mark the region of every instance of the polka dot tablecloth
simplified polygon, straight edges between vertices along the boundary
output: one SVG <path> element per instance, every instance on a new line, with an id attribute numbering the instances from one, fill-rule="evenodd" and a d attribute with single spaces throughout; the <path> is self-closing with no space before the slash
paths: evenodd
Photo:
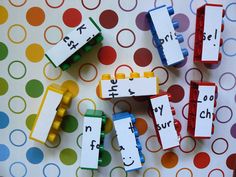
<path id="1" fill-rule="evenodd" d="M 39 1 L 27 0 L 5 0 L 0 2 L 0 120 L 0 176 L 29 177 L 34 176 L 57 177 L 55 176 L 70 177 L 76 176 L 81 177 L 161 177 L 231 177 L 236 169 L 236 73 L 235 69 L 236 63 L 236 4 L 234 0 L 222 0 L 226 13 L 224 20 L 225 30 L 222 34 L 224 41 L 222 49 L 223 60 L 218 65 L 194 65 L 193 60 L 193 50 L 196 10 L 200 6 L 206 2 L 221 2 L 216 0 L 138 0 L 78 0 L 74 1 L 56 0 L 43 0 Z M 148 99 L 144 97 L 112 100 L 98 98 L 98 84 L 101 74 L 123 72 L 127 74 L 132 71 L 142 72 L 152 70 L 159 76 L 162 89 L 166 90 L 173 95 L 171 101 L 176 110 L 176 117 L 182 124 L 180 147 L 169 151 L 162 151 L 156 137 L 150 114 Z M 189 49 L 189 56 L 180 64 L 174 67 L 166 68 L 162 66 L 145 17 L 147 11 L 162 4 L 173 5 L 176 12 L 172 19 L 180 20 L 180 28 L 176 31 L 182 33 L 186 41 L 182 44 Z M 44 92 L 47 86 L 53 82 L 61 84 L 69 89 L 73 94 L 74 99 L 66 117 L 63 122 L 60 135 L 54 144 L 47 143 L 42 145 L 29 139 L 29 134 Z M 51 48 L 84 19 L 90 16 L 101 26 L 104 38 L 103 45 L 96 46 L 90 53 L 84 54 L 82 59 L 66 72 L 54 68 L 44 56 L 45 51 Z M 187 120 L 189 89 L 189 83 L 192 79 L 216 82 L 219 88 L 218 103 L 216 109 L 215 133 L 210 140 L 198 141 L 189 136 L 186 130 Z M 87 108 L 104 110 L 108 117 L 108 122 L 105 128 L 106 135 L 104 157 L 102 165 L 97 171 L 83 170 L 79 167 L 80 162 L 83 116 Z M 140 137 L 146 162 L 141 170 L 127 174 L 124 170 L 111 117 L 112 114 L 121 111 L 129 111 L 137 116 L 137 127 L 140 132 Z"/>

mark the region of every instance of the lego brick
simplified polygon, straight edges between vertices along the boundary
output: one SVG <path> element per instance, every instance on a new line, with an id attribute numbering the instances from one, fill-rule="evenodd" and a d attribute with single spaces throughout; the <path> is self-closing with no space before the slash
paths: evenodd
<path id="1" fill-rule="evenodd" d="M 159 80 L 156 76 L 155 78 L 153 72 L 146 72 L 145 74 L 144 72 L 144 77 L 140 77 L 139 73 L 132 73 L 131 72 L 130 77 L 125 77 L 125 74 L 121 73 L 117 74 L 114 79 L 108 74 L 104 74 L 99 84 L 100 92 L 100 96 L 103 98 L 113 98 L 124 97 L 141 96 L 154 95 L 158 93 L 159 91 Z"/>
<path id="2" fill-rule="evenodd" d="M 92 19 L 93 18 L 90 18 L 84 21 L 79 25 L 71 32 L 67 35 L 58 43 L 52 48 L 45 53 L 46 57 L 52 62 L 55 67 L 58 67 L 64 62 L 73 54 L 77 51 L 87 43 L 100 33 L 100 30 Z"/>
<path id="3" fill-rule="evenodd" d="M 181 49 L 180 44 L 184 40 L 182 35 L 177 35 L 175 31 L 176 28 L 178 28 L 178 23 L 179 22 L 175 21 L 172 22 L 170 15 L 174 14 L 174 11 L 172 7 L 168 7 L 164 5 L 157 8 L 153 9 L 149 11 L 147 16 L 151 31 L 154 39 L 157 46 L 158 51 L 163 64 L 163 65 L 168 66 L 174 65 L 184 60 L 184 57 L 188 55 L 188 53 L 187 49 Z"/>
<path id="4" fill-rule="evenodd" d="M 151 97 L 150 99 L 153 110 L 154 115 L 153 119 L 155 128 L 157 132 L 157 135 L 164 150 L 179 146 L 180 141 L 180 137 L 179 137 L 175 127 L 174 117 L 173 116 L 168 96 L 167 94 L 162 94 L 154 97 Z"/>
<path id="5" fill-rule="evenodd" d="M 129 172 L 130 171 L 137 170 L 141 168 L 144 161 L 141 151 L 142 148 L 140 143 L 138 139 L 137 140 L 138 134 L 137 130 L 136 128 L 132 122 L 132 115 L 128 113 L 119 113 L 113 115 L 113 119 L 114 125 L 116 132 L 122 158 L 125 171 Z"/>
<path id="6" fill-rule="evenodd" d="M 88 109 L 85 114 L 85 116 L 92 117 L 98 117 L 99 118 L 103 116 L 104 115 L 103 111 L 97 110 Z"/>

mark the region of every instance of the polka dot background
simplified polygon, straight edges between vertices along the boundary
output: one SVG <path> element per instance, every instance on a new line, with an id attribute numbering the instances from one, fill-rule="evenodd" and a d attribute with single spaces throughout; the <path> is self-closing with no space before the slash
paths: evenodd
<path id="1" fill-rule="evenodd" d="M 224 21 L 226 31 L 222 33 L 224 41 L 221 51 L 223 55 L 222 61 L 217 65 L 194 65 L 192 61 L 194 41 L 196 9 L 206 2 L 206 0 L 192 0 L 181 1 L 177 0 L 151 0 L 145 1 L 131 0 L 127 1 L 123 0 L 112 1 L 108 0 L 98 0 L 94 1 L 84 0 L 71 1 L 59 0 L 55 1 L 51 0 L 36 1 L 22 0 L 6 0 L 0 2 L 0 107 L 0 176 L 49 176 L 108 177 L 124 176 L 135 177 L 160 177 L 190 177 L 194 176 L 209 177 L 231 177 L 236 169 L 236 110 L 236 74 L 235 70 L 236 62 L 236 38 L 236 17 L 235 13 L 236 5 L 235 0 L 223 0 L 226 13 Z M 114 100 L 98 98 L 97 87 L 101 74 L 106 73 L 124 72 L 128 74 L 132 71 L 142 72 L 151 70 L 159 76 L 162 90 L 166 90 L 172 94 L 171 101 L 176 110 L 176 117 L 182 124 L 180 147 L 170 151 L 161 150 L 155 134 L 147 99 L 146 97 Z M 190 54 L 182 63 L 175 67 L 167 68 L 163 67 L 153 41 L 146 18 L 146 14 L 148 10 L 163 4 L 174 5 L 175 13 L 172 18 L 179 21 L 180 26 L 177 32 L 183 34 L 185 41 L 183 45 L 188 48 Z M 51 48 L 65 35 L 90 15 L 100 25 L 104 38 L 103 45 L 97 46 L 70 69 L 66 73 L 54 68 L 44 56 L 45 51 Z M 44 146 L 29 139 L 29 135 L 45 90 L 50 83 L 58 83 L 69 89 L 73 94 L 72 105 L 62 123 L 60 134 L 54 144 L 47 142 Z M 216 82 L 218 86 L 218 103 L 216 109 L 215 133 L 211 139 L 200 141 L 194 139 L 186 132 L 189 90 L 189 80 L 204 80 Z M 117 151 L 117 140 L 111 118 L 113 112 L 126 111 L 130 109 L 137 118 L 137 127 L 140 133 L 140 141 L 143 146 L 143 151 L 146 161 L 144 166 L 138 173 L 134 172 L 127 174 L 122 167 L 120 152 Z M 96 108 L 104 111 L 109 119 L 105 128 L 105 150 L 103 154 L 103 162 L 98 171 L 84 170 L 80 168 L 80 158 L 82 137 L 83 115 L 87 108 Z M 213 0 L 207 0 L 209 2 L 216 2 Z"/>

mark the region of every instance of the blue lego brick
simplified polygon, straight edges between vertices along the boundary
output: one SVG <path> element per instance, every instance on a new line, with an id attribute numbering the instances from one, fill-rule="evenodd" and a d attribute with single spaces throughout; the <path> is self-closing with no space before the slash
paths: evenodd
<path id="1" fill-rule="evenodd" d="M 134 125 L 136 121 L 136 118 L 131 114 L 127 112 L 120 112 L 122 113 L 117 113 L 112 115 L 112 117 L 113 121 L 114 121 L 127 118 L 127 117 L 131 117 L 131 120 Z"/>

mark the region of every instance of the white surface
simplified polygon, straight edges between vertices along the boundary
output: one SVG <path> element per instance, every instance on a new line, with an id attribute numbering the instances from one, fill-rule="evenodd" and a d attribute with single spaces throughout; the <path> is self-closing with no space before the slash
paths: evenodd
<path id="1" fill-rule="evenodd" d="M 97 169 L 98 168 L 99 150 L 96 146 L 98 143 L 100 146 L 100 137 L 101 133 L 102 119 L 100 118 L 88 117 L 84 117 L 83 133 L 82 142 L 81 161 L 80 167 L 85 168 Z M 94 144 L 93 151 L 91 146 L 92 140 L 93 140 L 97 141 L 92 144 Z M 90 132 L 90 128 L 87 128 L 87 133 L 86 131 L 86 127 L 87 127 L 89 126 L 91 127 L 91 131 Z"/>
<path id="2" fill-rule="evenodd" d="M 201 84 L 198 88 L 199 93 L 197 106 L 196 121 L 195 128 L 195 132 L 194 136 L 197 137 L 211 137 L 212 126 L 213 118 L 214 107 L 215 93 L 215 86 L 201 86 Z M 208 118 L 202 118 L 199 116 L 206 117 L 206 110 L 208 110 L 209 111 L 211 116 L 208 116 Z M 210 100 L 210 96 L 213 96 L 214 98 L 211 102 Z M 203 101 L 203 100 L 205 96 L 207 96 L 207 100 L 205 101 Z"/>
<path id="3" fill-rule="evenodd" d="M 206 6 L 205 9 L 204 31 L 206 38 L 207 39 L 203 40 L 202 60 L 203 61 L 218 61 L 219 48 L 220 43 L 221 31 L 222 19 L 223 7 L 211 6 Z M 211 40 L 209 40 L 208 41 L 207 36 L 212 35 Z M 216 31 L 217 29 L 217 33 Z"/>
<path id="4" fill-rule="evenodd" d="M 142 166 L 140 159 L 139 152 L 137 147 L 135 135 L 129 128 L 132 123 L 132 122 L 130 117 L 128 117 L 123 119 L 117 120 L 114 121 L 114 124 L 116 132 L 119 145 L 120 146 L 124 147 L 125 150 L 121 150 L 121 153 L 124 167 L 126 171 L 141 168 Z"/>
<path id="5" fill-rule="evenodd" d="M 90 41 L 94 36 L 95 36 L 100 33 L 100 32 L 92 22 L 88 19 L 84 21 L 79 25 L 70 33 L 66 36 L 55 46 L 46 52 L 46 53 L 54 64 L 54 65 L 58 67 L 61 64 L 73 54 L 89 41 L 88 39 L 91 37 Z M 78 44 L 76 47 L 71 49 L 71 45 L 69 48 L 68 44 L 71 42 L 69 41 L 74 41 L 74 44 Z M 83 26 L 82 32 L 80 35 L 80 30 L 77 31 L 78 28 L 82 27 Z M 67 42 L 68 43 L 64 42 L 64 39 L 67 37 L 71 38 L 68 40 L 66 40 Z"/>
<path id="6" fill-rule="evenodd" d="M 167 95 L 162 95 L 164 96 L 160 96 L 151 99 L 151 102 L 157 125 L 153 125 L 156 126 L 157 126 L 162 146 L 163 150 L 168 149 L 174 147 L 179 146 L 179 140 L 174 124 L 174 120 L 171 109 L 170 103 Z M 167 127 L 165 128 L 162 127 Z"/>
<path id="7" fill-rule="evenodd" d="M 116 83 L 114 84 L 112 84 L 116 81 L 110 80 L 101 80 L 101 84 L 102 98 L 112 98 L 112 96 L 111 94 L 113 93 L 114 97 L 115 98 L 119 97 L 123 97 L 140 96 L 153 95 L 157 94 L 157 79 L 156 77 L 153 77 L 149 78 L 134 78 L 133 80 L 127 79 L 129 78 L 123 79 L 118 79 Z M 134 92 L 134 94 L 131 94 L 131 92 Z M 113 90 L 114 91 L 109 91 L 109 90 Z M 118 94 L 116 95 L 114 95 L 114 94 Z M 130 89 L 130 93 L 129 91 Z"/>
<path id="8" fill-rule="evenodd" d="M 183 54 L 182 53 L 180 45 L 178 41 L 175 36 L 176 33 L 173 26 L 171 18 L 169 15 L 167 8 L 168 7 L 162 7 L 164 8 L 157 9 L 153 11 L 150 12 L 150 15 L 157 33 L 159 39 L 165 39 L 166 36 L 171 34 L 173 38 L 171 41 L 169 36 L 168 41 L 169 42 L 165 41 L 162 45 L 164 54 L 166 58 L 167 65 L 171 65 L 178 62 L 183 60 L 184 58 Z"/>
<path id="9" fill-rule="evenodd" d="M 40 113 L 39 114 L 36 124 L 32 133 L 31 136 L 32 137 L 40 141 L 45 142 L 46 142 L 47 138 L 51 128 L 53 122 L 55 118 L 57 112 L 57 108 L 60 103 L 63 96 L 63 95 L 53 91 L 49 90 L 48 91 L 45 100 Z"/>

